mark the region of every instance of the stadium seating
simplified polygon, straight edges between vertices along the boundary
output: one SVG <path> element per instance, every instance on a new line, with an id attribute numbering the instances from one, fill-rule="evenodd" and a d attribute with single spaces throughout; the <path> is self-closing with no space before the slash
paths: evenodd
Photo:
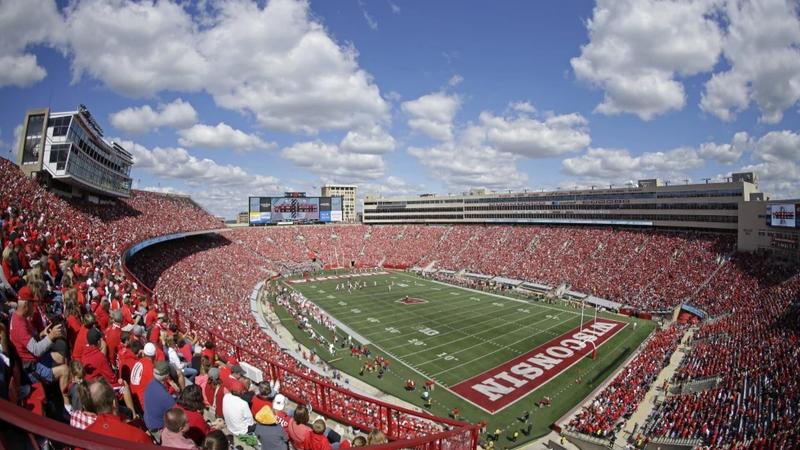
<path id="1" fill-rule="evenodd" d="M 570 427 L 576 431 L 598 437 L 607 438 L 617 431 L 616 427 L 631 415 L 642 400 L 659 373 L 668 363 L 670 358 L 677 347 L 683 334 L 683 330 L 675 325 L 663 330 L 659 330 L 645 343 L 643 348 L 633 360 L 626 366 L 620 372 L 602 392 L 569 423 Z"/>
<path id="2" fill-rule="evenodd" d="M 274 274 L 303 272 L 321 267 L 430 266 L 518 278 L 555 286 L 565 281 L 574 289 L 647 310 L 667 310 L 687 300 L 715 317 L 696 332 L 694 346 L 672 381 L 676 384 L 713 376 L 721 380 L 714 390 L 668 397 L 652 416 L 645 431 L 652 436 L 700 438 L 712 447 L 797 448 L 800 398 L 798 341 L 800 337 L 797 267 L 777 268 L 763 255 L 734 254 L 734 236 L 606 228 L 490 226 L 312 226 L 239 229 L 212 237 L 182 239 L 143 250 L 128 263 L 144 287 L 125 277 L 118 256 L 131 244 L 169 233 L 219 228 L 219 222 L 185 197 L 133 190 L 131 198 L 109 205 L 96 205 L 80 200 L 63 200 L 23 176 L 13 164 L 0 157 L 0 204 L 5 278 L 19 290 L 22 275 L 32 281 L 40 269 L 45 280 L 71 276 L 75 291 L 56 293 L 68 298 L 72 294 L 82 309 L 95 311 L 102 321 L 104 299 L 117 309 L 122 299 L 133 299 L 134 306 L 153 307 L 145 301 L 151 287 L 159 304 L 165 306 L 175 324 L 201 341 L 215 339 L 218 353 L 226 358 L 242 357 L 239 349 L 248 349 L 249 354 L 285 369 L 285 392 L 299 399 L 315 385 L 336 382 L 307 369 L 259 332 L 246 301 L 254 284 Z M 571 426 L 584 433 L 606 435 L 638 404 L 649 385 L 677 344 L 678 327 L 659 331 L 587 409 L 581 412 Z M 369 400 L 335 388 L 327 400 L 332 416 L 366 429 L 387 424 L 386 413 Z M 441 425 L 391 410 L 395 438 L 421 436 L 442 430 Z M 0 314 L 6 323 L 14 296 L 3 294 Z M 44 404 L 32 405 L 33 395 L 26 406 L 46 414 Z M 3 393 L 15 386 L 3 378 Z M 41 314 L 36 325 L 43 326 L 47 318 Z"/>

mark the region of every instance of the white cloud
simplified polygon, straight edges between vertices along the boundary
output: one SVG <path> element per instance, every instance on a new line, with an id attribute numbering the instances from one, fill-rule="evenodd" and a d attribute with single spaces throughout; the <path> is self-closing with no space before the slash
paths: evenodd
<path id="1" fill-rule="evenodd" d="M 373 31 L 377 31 L 378 27 L 378 23 L 368 12 L 363 1 L 359 0 L 359 4 L 362 10 L 363 16 L 369 28 Z"/>
<path id="2" fill-rule="evenodd" d="M 187 129 L 181 130 L 177 133 L 180 135 L 178 142 L 181 146 L 216 149 L 223 148 L 238 150 L 268 149 L 274 147 L 274 144 L 266 142 L 256 135 L 246 133 L 232 127 L 222 122 L 214 126 L 202 124 L 197 124 Z"/>
<path id="3" fill-rule="evenodd" d="M 389 0 L 387 0 L 389 4 L 393 14 L 400 14 L 401 10 L 401 8 L 395 3 Z"/>
<path id="4" fill-rule="evenodd" d="M 318 175 L 325 181 L 352 182 L 375 179 L 383 176 L 385 167 L 381 156 L 374 154 L 358 154 L 341 152 L 337 145 L 318 141 L 297 143 L 290 147 L 286 147 L 281 151 L 282 156 L 301 168 L 309 170 Z"/>
<path id="5" fill-rule="evenodd" d="M 515 102 L 509 102 L 509 109 L 516 112 L 521 113 L 533 114 L 537 112 L 536 108 L 530 102 L 526 101 L 519 101 Z"/>
<path id="6" fill-rule="evenodd" d="M 629 151 L 624 149 L 594 148 L 589 148 L 585 154 L 572 158 L 568 158 L 562 161 L 562 167 L 565 174 L 593 179 L 608 180 L 633 179 L 649 177 L 669 177 L 684 173 L 689 170 L 698 168 L 703 166 L 704 162 L 695 149 L 683 147 L 664 152 L 644 153 L 638 156 L 631 155 Z"/>
<path id="7" fill-rule="evenodd" d="M 761 137 L 755 144 L 755 148 L 753 152 L 753 158 L 761 161 L 778 163 L 785 162 L 796 162 L 800 161 L 800 134 L 787 130 L 781 131 L 772 131 Z"/>
<path id="8" fill-rule="evenodd" d="M 182 148 L 147 148 L 130 141 L 117 141 L 133 155 L 135 163 L 134 170 L 143 170 L 163 180 L 172 180 L 186 184 L 191 189 L 182 189 L 167 185 L 159 189 L 163 192 L 170 190 L 177 192 L 184 192 L 191 195 L 193 199 L 215 214 L 231 217 L 238 212 L 247 209 L 246 200 L 247 196 L 281 192 L 283 187 L 279 180 L 275 177 L 249 173 L 240 166 L 220 164 L 210 158 L 201 159 L 194 156 Z M 242 199 L 240 203 L 232 202 L 231 199 Z"/>
<path id="9" fill-rule="evenodd" d="M 756 0 L 748 2 L 728 1 L 725 9 L 729 23 L 723 47 L 724 54 L 731 67 L 728 71 L 716 74 L 708 81 L 700 103 L 702 109 L 725 121 L 733 120 L 737 112 L 747 109 L 751 102 L 755 102 L 761 110 L 760 121 L 772 124 L 781 122 L 784 111 L 800 100 L 800 23 L 797 2 L 792 0 Z"/>
<path id="10" fill-rule="evenodd" d="M 127 2 L 120 0 L 84 0 L 67 8 L 67 25 L 74 79 L 85 74 L 99 80 L 116 92 L 131 96 L 151 96 L 163 91 L 192 92 L 206 90 L 220 107 L 252 114 L 262 126 L 283 131 L 313 133 L 330 129 L 346 129 L 386 122 L 389 118 L 389 107 L 369 75 L 358 66 L 356 49 L 334 42 L 322 25 L 310 16 L 308 3 L 288 0 L 273 0 L 262 6 L 252 1 L 230 1 L 211 4 L 207 11 L 194 17 L 180 4 L 169 2 Z M 114 36 L 114 39 L 97 39 L 97 36 Z"/>
<path id="11" fill-rule="evenodd" d="M 700 0 L 687 2 L 648 0 L 599 0 L 587 25 L 591 42 L 581 47 L 581 55 L 572 59 L 571 64 L 577 78 L 605 90 L 604 101 L 595 110 L 604 114 L 633 113 L 645 121 L 671 110 L 681 110 L 685 104 L 685 94 L 682 84 L 675 80 L 676 76 L 687 76 L 711 70 L 717 61 L 722 43 L 722 36 L 714 19 L 710 15 L 716 6 L 714 0 Z"/>
<path id="12" fill-rule="evenodd" d="M 38 64 L 36 54 L 26 53 L 26 49 L 30 46 L 42 44 L 58 48 L 63 42 L 63 20 L 54 2 L 47 0 L 34 0 L 12 1 L 0 2 L 0 37 L 0 87 L 7 86 L 28 87 L 44 79 L 47 73 L 45 69 Z"/>
<path id="13" fill-rule="evenodd" d="M 452 189 L 482 187 L 498 189 L 503 188 L 522 188 L 527 182 L 527 175 L 517 170 L 516 162 L 519 158 L 513 155 L 500 152 L 493 148 L 485 146 L 475 146 L 468 140 L 457 144 L 453 142 L 447 142 L 427 148 L 411 147 L 407 151 L 416 158 L 435 175 L 435 179 Z"/>
<path id="14" fill-rule="evenodd" d="M 438 92 L 421 96 L 417 99 L 401 103 L 401 109 L 409 116 L 408 125 L 413 130 L 422 133 L 435 140 L 444 141 L 453 140 L 453 121 L 462 104 L 459 95 L 450 95 L 443 92 Z"/>
<path id="15" fill-rule="evenodd" d="M 457 86 L 462 83 L 464 79 L 461 75 L 457 74 L 454 74 L 448 81 L 448 86 L 453 87 Z"/>
<path id="16" fill-rule="evenodd" d="M 711 142 L 701 144 L 698 151 L 699 156 L 705 159 L 712 159 L 723 164 L 730 164 L 738 161 L 742 154 L 751 144 L 750 138 L 746 132 L 739 132 L 734 135 L 733 143 L 727 144 L 719 144 Z"/>
<path id="17" fill-rule="evenodd" d="M 588 122 L 579 114 L 552 115 L 543 121 L 524 116 L 513 118 L 495 116 L 488 112 L 481 112 L 480 117 L 480 123 L 486 134 L 487 142 L 496 147 L 499 151 L 513 153 L 533 158 L 537 158 L 561 155 L 565 153 L 578 151 L 588 146 L 591 141 L 589 134 L 585 127 Z"/>
<path id="18" fill-rule="evenodd" d="M 340 144 L 341 149 L 347 152 L 367 154 L 381 154 L 389 152 L 395 149 L 396 145 L 395 139 L 380 126 L 376 125 L 366 129 L 349 131 L 342 140 Z"/>
<path id="19" fill-rule="evenodd" d="M 130 107 L 111 114 L 109 119 L 113 126 L 119 130 L 127 133 L 138 134 L 149 132 L 164 126 L 180 129 L 188 127 L 199 121 L 197 112 L 190 103 L 179 98 L 170 103 L 158 105 L 156 111 L 149 105 L 138 107 Z"/>

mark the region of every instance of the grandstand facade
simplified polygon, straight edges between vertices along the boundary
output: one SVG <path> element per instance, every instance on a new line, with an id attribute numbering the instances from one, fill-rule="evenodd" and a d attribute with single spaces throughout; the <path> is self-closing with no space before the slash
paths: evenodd
<path id="1" fill-rule="evenodd" d="M 719 231 L 737 231 L 740 203 L 761 197 L 754 173 L 736 173 L 725 182 L 698 184 L 670 185 L 657 179 L 639 180 L 636 186 L 533 192 L 492 193 L 482 190 L 473 190 L 466 194 L 442 196 L 430 194 L 416 196 L 385 198 L 378 196 L 366 196 L 364 203 L 364 224 L 439 223 L 482 223 L 607 225 Z"/>
<path id="2" fill-rule="evenodd" d="M 54 112 L 47 108 L 29 110 L 26 114 L 18 151 L 18 164 L 26 175 L 44 179 L 50 186 L 68 195 L 80 196 L 84 193 L 100 197 L 125 198 L 130 196 L 132 180 L 130 174 L 133 163 L 132 155 L 119 144 L 104 139 L 102 130 L 89 111 L 84 105 L 80 105 L 76 111 Z"/>

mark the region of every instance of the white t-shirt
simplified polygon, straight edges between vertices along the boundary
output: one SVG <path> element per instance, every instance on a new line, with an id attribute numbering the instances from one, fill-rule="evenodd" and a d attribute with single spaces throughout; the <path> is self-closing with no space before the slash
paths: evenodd
<path id="1" fill-rule="evenodd" d="M 226 393 L 223 398 L 223 402 L 222 409 L 225 422 L 230 432 L 234 435 L 239 435 L 246 434 L 249 427 L 255 424 L 250 408 L 247 402 L 234 394 Z"/>

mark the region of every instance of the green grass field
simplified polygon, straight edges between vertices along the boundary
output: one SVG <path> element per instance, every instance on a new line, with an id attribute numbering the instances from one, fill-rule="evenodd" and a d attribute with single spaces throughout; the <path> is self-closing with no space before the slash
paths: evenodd
<path id="1" fill-rule="evenodd" d="M 460 409 L 462 418 L 471 422 L 488 421 L 490 432 L 498 428 L 505 432 L 497 446 L 514 447 L 545 433 L 549 425 L 583 399 L 634 351 L 654 328 L 652 322 L 640 321 L 637 327 L 628 326 L 601 346 L 596 360 L 586 357 L 521 400 L 494 414 L 479 408 L 447 388 L 510 360 L 580 325 L 581 313 L 579 309 L 474 291 L 429 280 L 404 272 L 392 272 L 387 275 L 375 275 L 354 279 L 366 281 L 367 287 L 351 291 L 335 289 L 344 280 L 329 280 L 287 285 L 297 290 L 324 310 L 367 340 L 373 355 L 382 355 L 390 361 L 390 370 L 381 380 L 376 373 L 358 374 L 363 362 L 351 356 L 348 349 L 337 348 L 336 356 L 331 356 L 328 349 L 318 345 L 297 327 L 283 308 L 276 309 L 283 323 L 297 338 L 339 369 L 380 389 L 422 407 L 421 388 L 425 379 L 434 379 L 438 384 L 433 394 L 432 414 L 447 416 L 454 406 Z M 518 418 L 527 410 L 531 410 L 534 428 L 530 435 L 521 434 L 517 442 L 506 441 L 505 435 L 525 426 Z M 552 397 L 552 407 L 538 408 L 533 404 L 544 396 Z M 404 390 L 404 381 L 410 378 L 417 382 L 418 389 L 412 393 Z M 423 299 L 426 303 L 410 305 L 399 303 L 406 296 Z M 600 313 L 599 317 L 631 322 L 637 320 L 612 314 Z M 318 331 L 330 339 L 330 332 L 319 327 Z M 593 310 L 587 309 L 585 320 L 593 318 Z M 346 335 L 340 328 L 337 334 Z"/>

